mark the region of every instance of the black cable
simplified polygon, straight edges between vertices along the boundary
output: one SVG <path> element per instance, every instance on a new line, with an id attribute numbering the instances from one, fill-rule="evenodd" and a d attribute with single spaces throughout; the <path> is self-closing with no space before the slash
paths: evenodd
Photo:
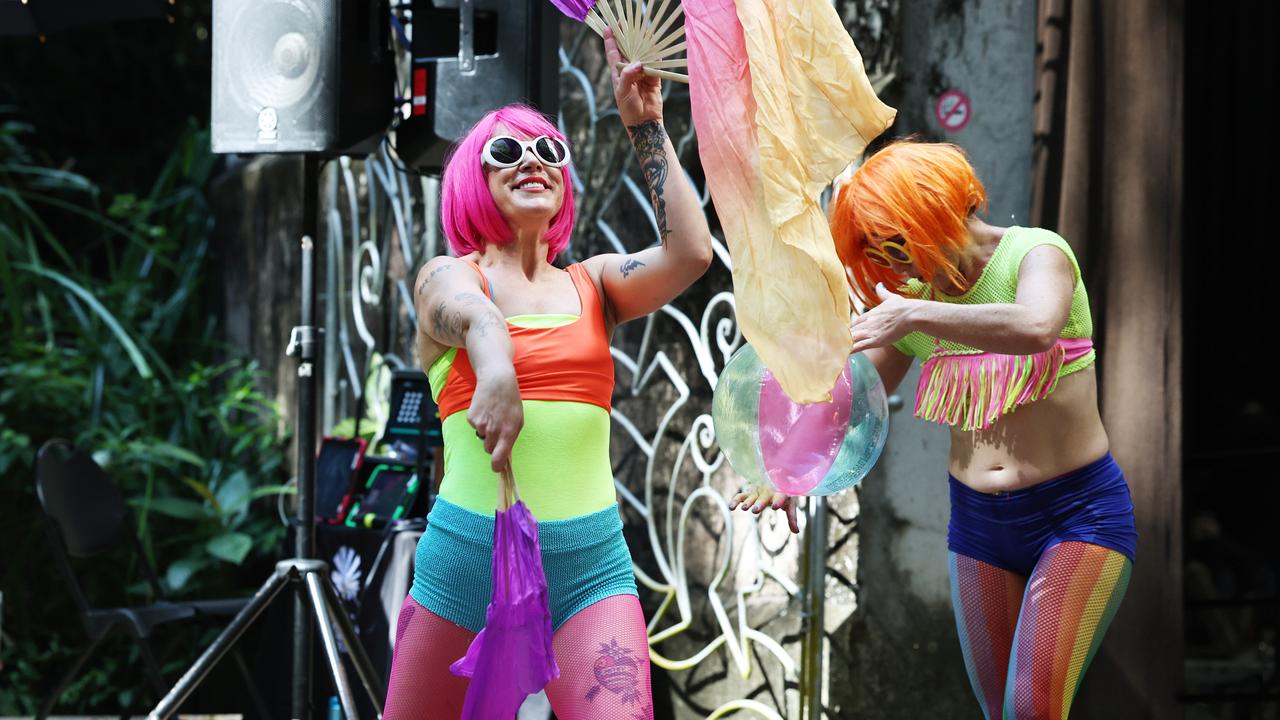
<path id="1" fill-rule="evenodd" d="M 418 170 L 407 166 L 400 157 L 400 153 L 397 147 L 390 139 L 393 132 L 397 131 L 402 121 L 401 117 L 397 112 L 397 117 L 395 121 L 384 136 L 383 141 L 389 149 L 387 155 L 391 160 L 393 165 L 398 169 L 404 173 L 419 177 L 432 177 L 439 178 L 438 174 Z"/>

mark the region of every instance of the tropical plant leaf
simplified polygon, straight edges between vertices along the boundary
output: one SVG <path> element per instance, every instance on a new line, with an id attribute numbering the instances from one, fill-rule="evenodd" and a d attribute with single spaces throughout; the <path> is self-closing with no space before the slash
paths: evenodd
<path id="1" fill-rule="evenodd" d="M 165 575 L 166 584 L 173 590 L 181 590 L 195 573 L 204 567 L 205 563 L 190 558 L 186 558 L 174 562 L 167 569 Z"/>
<path id="2" fill-rule="evenodd" d="M 209 540 L 206 544 L 206 550 L 213 556 L 237 565 L 241 564 L 252 548 L 253 544 L 252 538 L 247 534 L 239 532 L 228 532 Z"/>
<path id="3" fill-rule="evenodd" d="M 26 218 L 25 227 L 33 227 L 40 231 L 41 236 L 47 239 L 53 239 L 53 233 L 35 211 L 31 208 L 23 194 L 13 189 L 0 185 L 0 198 L 7 198 L 13 207 L 18 211 L 19 215 Z"/>
<path id="4" fill-rule="evenodd" d="M 209 488 L 207 484 L 190 477 L 184 476 L 181 481 L 213 506 L 214 511 L 220 513 L 221 511 L 216 497 Z"/>
<path id="5" fill-rule="evenodd" d="M 149 502 L 139 498 L 132 500 L 131 504 L 146 507 L 149 511 L 184 520 L 195 520 L 207 518 L 212 516 L 212 510 L 207 506 L 187 499 L 164 497 L 162 498 L 153 498 Z"/>
<path id="6" fill-rule="evenodd" d="M 251 484 L 247 475 L 243 470 L 236 470 L 219 483 L 215 491 L 221 510 L 223 514 L 231 514 L 243 509 L 250 499 L 251 493 Z"/>
<path id="7" fill-rule="evenodd" d="M 265 376 L 242 357 L 227 361 L 217 313 L 209 311 L 211 212 L 205 193 L 210 175 L 224 162 L 208 150 L 208 135 L 191 125 L 170 148 L 170 163 L 157 175 L 161 163 L 128 158 L 116 174 L 88 156 L 57 145 L 57 132 L 36 139 L 31 125 L 9 120 L 14 109 L 0 106 L 0 293 L 6 298 L 0 319 L 0 507 L 23 507 L 35 502 L 30 479 L 36 443 L 60 435 L 94 452 L 135 510 L 139 539 L 166 586 L 190 595 L 243 583 L 246 564 L 276 552 L 286 533 L 273 508 L 252 499 L 294 492 L 285 486 L 288 433 L 278 426 L 278 406 L 256 390 Z M 7 562 L 0 562 L 0 581 L 12 606 L 24 609 L 24 622 L 6 626 L 4 682 L 0 682 L 0 715 L 34 715 L 45 680 L 76 657 L 80 643 L 62 620 L 76 610 L 68 599 L 41 592 L 41 583 L 22 583 L 44 571 L 39 517 L 18 512 L 4 534 Z M 141 662 L 136 648 L 93 663 L 65 691 L 59 706 L 76 715 L 116 715 L 138 697 L 120 674 Z M 125 582 L 118 566 L 83 567 L 87 588 L 120 587 Z M 131 599 L 148 596 L 153 590 L 144 581 L 125 588 Z M 199 648 L 183 648 L 171 667 L 186 667 Z M 94 174 L 76 175 L 83 167 L 95 167 Z M 234 508 L 226 513 L 217 492 Z M 152 175 L 140 184 L 137 171 Z M 193 11 L 179 3 L 177 13 Z"/>
<path id="8" fill-rule="evenodd" d="M 207 463 L 194 453 L 182 447 L 169 443 L 156 441 L 148 442 L 135 441 L 129 444 L 129 450 L 139 455 L 172 460 L 191 465 L 202 470 L 206 469 Z"/>
<path id="9" fill-rule="evenodd" d="M 142 378 L 147 379 L 153 377 L 153 372 L 136 344 L 110 311 L 83 287 L 64 275 L 55 271 L 25 263 L 14 264 L 16 269 L 25 270 L 40 275 L 56 282 L 72 292 L 90 307 L 112 331 Z"/>
<path id="10" fill-rule="evenodd" d="M 274 485 L 262 486 L 254 489 L 251 494 L 251 499 L 258 499 L 264 497 L 280 495 L 297 495 L 297 490 L 296 485 L 291 484 L 287 485 Z"/>
<path id="11" fill-rule="evenodd" d="M 97 187 L 84 176 L 66 171 L 43 167 L 11 164 L 2 164 L 0 168 L 0 172 L 31 176 L 38 180 L 32 185 L 41 189 L 72 190 L 93 194 L 97 194 Z"/>

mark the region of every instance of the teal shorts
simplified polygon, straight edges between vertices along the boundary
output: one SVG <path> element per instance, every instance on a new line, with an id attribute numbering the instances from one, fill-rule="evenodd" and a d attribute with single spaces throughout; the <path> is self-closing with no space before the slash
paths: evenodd
<path id="1" fill-rule="evenodd" d="M 411 597 L 429 611 L 474 633 L 483 629 L 492 591 L 491 578 L 494 526 L 494 517 L 480 514 L 437 498 L 428 517 L 428 526 L 417 547 Z M 579 517 L 537 523 L 544 571 L 547 579 L 553 629 L 558 629 L 567 619 L 596 602 L 615 595 L 637 595 L 631 557 L 623 537 L 617 504 L 600 511 Z"/>

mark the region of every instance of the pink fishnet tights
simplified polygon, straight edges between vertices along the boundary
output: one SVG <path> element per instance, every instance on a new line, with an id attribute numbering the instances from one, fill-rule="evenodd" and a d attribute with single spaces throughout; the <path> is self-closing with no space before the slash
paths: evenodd
<path id="1" fill-rule="evenodd" d="M 547 686 L 546 693 L 558 720 L 653 720 L 647 633 L 639 600 L 633 595 L 617 595 L 594 603 L 567 620 L 553 635 L 553 647 L 561 675 Z M 468 680 L 450 674 L 449 665 L 464 655 L 475 634 L 432 613 L 408 597 L 400 613 L 384 720 L 453 720 L 461 715 Z"/>

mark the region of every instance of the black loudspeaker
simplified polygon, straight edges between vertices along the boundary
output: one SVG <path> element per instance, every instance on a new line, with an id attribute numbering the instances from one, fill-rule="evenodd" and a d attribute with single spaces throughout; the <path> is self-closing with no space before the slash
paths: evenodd
<path id="1" fill-rule="evenodd" d="M 285 153 L 364 154 L 375 149 L 395 113 L 395 74 L 390 42 L 390 13 L 387 0 L 213 0 L 211 136 L 214 153 Z"/>
<path id="2" fill-rule="evenodd" d="M 558 86 L 559 12 L 546 0 L 412 0 L 412 114 L 396 129 L 396 147 L 403 161 L 425 172 L 439 172 L 449 149 L 488 111 L 516 102 L 525 102 L 554 117 L 558 110 Z"/>

